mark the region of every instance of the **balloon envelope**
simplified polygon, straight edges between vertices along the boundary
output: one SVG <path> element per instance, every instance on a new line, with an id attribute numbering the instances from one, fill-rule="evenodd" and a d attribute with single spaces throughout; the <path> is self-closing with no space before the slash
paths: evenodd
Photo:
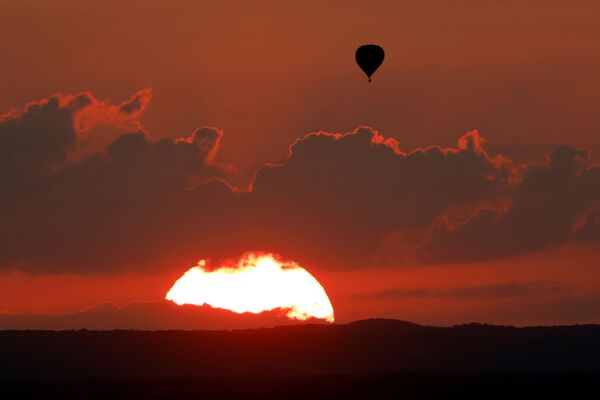
<path id="1" fill-rule="evenodd" d="M 365 73 L 371 82 L 371 77 L 373 73 L 377 70 L 382 63 L 384 59 L 384 50 L 380 46 L 373 44 L 368 44 L 360 46 L 356 51 L 355 56 L 356 61 L 359 66 Z"/>

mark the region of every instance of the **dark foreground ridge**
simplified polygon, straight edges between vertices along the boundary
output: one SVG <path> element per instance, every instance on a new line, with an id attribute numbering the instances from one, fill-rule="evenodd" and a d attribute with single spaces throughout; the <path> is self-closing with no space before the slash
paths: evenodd
<path id="1" fill-rule="evenodd" d="M 415 372 L 438 373 L 512 373 L 527 372 L 550 373 L 600 373 L 600 326 L 591 325 L 521 328 L 471 324 L 446 328 L 422 326 L 395 320 L 365 320 L 342 325 L 306 325 L 246 330 L 210 331 L 0 331 L 0 379 L 77 379 L 100 378 L 123 379 L 234 376 L 288 376 L 335 374 L 374 374 Z"/>
<path id="2" fill-rule="evenodd" d="M 343 325 L 304 325 L 232 331 L 0 331 L 0 399 L 196 399 L 207 398 L 230 399 L 424 399 L 457 398 L 489 399 L 557 397 L 578 398 L 580 394 L 597 393 L 600 388 L 600 325 L 520 328 L 472 324 L 446 328 L 421 326 L 396 320 L 366 320 Z"/>
<path id="3" fill-rule="evenodd" d="M 590 394 L 597 393 L 600 388 L 600 376 L 583 374 L 546 374 L 530 373 L 508 374 L 462 374 L 405 373 L 401 374 L 313 375 L 274 377 L 214 377 L 135 379 L 98 379 L 43 381 L 36 380 L 0 381 L 0 391 L 3 399 L 71 399 L 84 400 L 127 399 L 161 399 L 183 400 L 188 399 L 249 400 L 257 399 L 261 400 L 278 399 L 288 400 L 339 399 L 359 399 L 363 400 L 380 399 L 410 400 L 415 399 L 466 399 L 489 400 L 557 398 L 564 399 L 593 398 Z"/>

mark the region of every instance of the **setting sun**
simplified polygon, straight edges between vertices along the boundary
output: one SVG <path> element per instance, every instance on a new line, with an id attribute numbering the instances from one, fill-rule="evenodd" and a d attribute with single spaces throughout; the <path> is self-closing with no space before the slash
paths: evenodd
<path id="1" fill-rule="evenodd" d="M 323 319 L 329 322 L 334 322 L 334 313 L 330 300 L 320 283 L 306 270 L 294 262 L 281 260 L 273 254 L 246 253 L 235 263 L 229 263 L 212 270 L 208 269 L 206 261 L 202 260 L 177 280 L 166 295 L 166 299 L 179 304 L 208 305 L 241 313 L 247 312 L 256 313 L 276 309 L 285 311 L 285 316 L 291 319 L 304 320 L 311 318 Z"/>

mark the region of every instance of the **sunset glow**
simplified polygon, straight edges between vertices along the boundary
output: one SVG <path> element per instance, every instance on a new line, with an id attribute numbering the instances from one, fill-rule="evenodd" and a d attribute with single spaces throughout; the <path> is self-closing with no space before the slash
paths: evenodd
<path id="1" fill-rule="evenodd" d="M 179 304 L 208 305 L 241 313 L 247 312 L 256 313 L 280 308 L 285 312 L 285 316 L 291 319 L 304 320 L 311 318 L 323 319 L 329 322 L 334 322 L 334 313 L 330 300 L 320 283 L 308 272 L 296 263 L 282 260 L 271 254 L 246 253 L 234 264 L 226 264 L 212 270 L 208 269 L 205 260 L 201 260 L 197 266 L 191 268 L 174 283 L 165 298 Z"/>

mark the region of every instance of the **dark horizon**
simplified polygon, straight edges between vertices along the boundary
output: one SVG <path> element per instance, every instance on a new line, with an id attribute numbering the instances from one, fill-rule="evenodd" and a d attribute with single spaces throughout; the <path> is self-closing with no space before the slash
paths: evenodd
<path id="1" fill-rule="evenodd" d="M 473 324 L 445 328 L 420 326 L 406 322 L 380 319 L 343 324 L 313 324 L 256 329 L 217 331 L 144 331 L 128 330 L 106 331 L 0 331 L 0 376 L 4 379 L 50 379 L 54 380 L 95 378 L 120 379 L 200 377 L 221 376 L 225 377 L 326 375 L 335 374 L 385 374 L 414 372 L 427 373 L 557 373 L 600 374 L 600 326 L 590 326 L 518 328 Z"/>
<path id="2" fill-rule="evenodd" d="M 209 331 L 261 329 L 287 326 L 326 325 L 347 325 L 372 321 L 389 321 L 431 328 L 450 328 L 474 325 L 523 329 L 532 328 L 557 327 L 600 326 L 596 323 L 546 324 L 517 325 L 513 324 L 497 324 L 472 320 L 468 320 L 446 325 L 424 324 L 395 318 L 375 317 L 346 321 L 335 321 L 331 323 L 315 318 L 304 320 L 294 320 L 285 317 L 285 310 L 275 309 L 255 314 L 247 312 L 240 314 L 225 309 L 215 308 L 208 305 L 201 306 L 189 305 L 178 306 L 168 301 L 161 302 L 131 303 L 123 307 L 110 303 L 101 304 L 75 313 L 57 314 L 20 314 L 0 313 L 0 331 L 65 331 L 76 330 L 99 331 L 127 330 L 178 331 Z"/>

